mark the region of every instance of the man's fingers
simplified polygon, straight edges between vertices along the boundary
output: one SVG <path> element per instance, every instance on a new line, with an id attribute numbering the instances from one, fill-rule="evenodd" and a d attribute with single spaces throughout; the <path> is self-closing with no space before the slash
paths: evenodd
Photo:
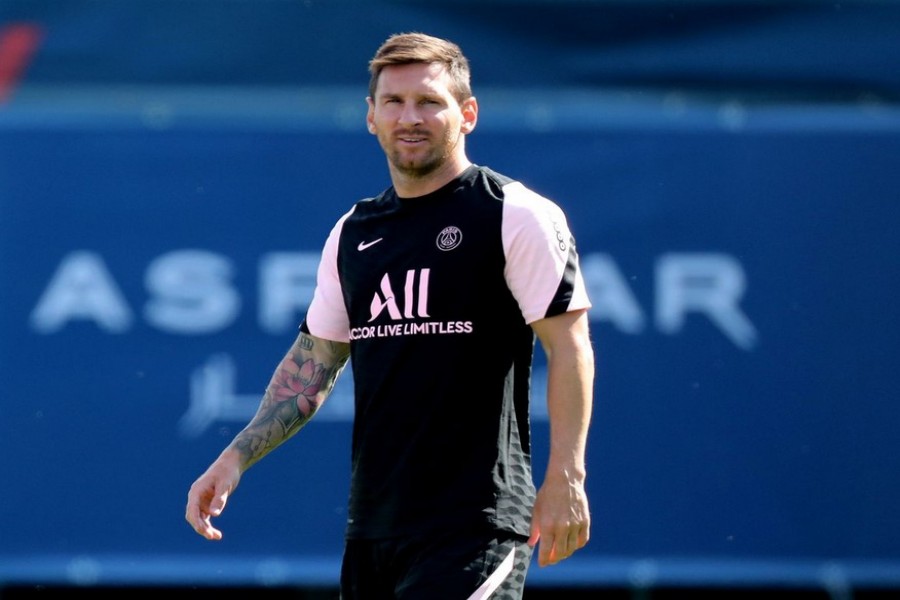
<path id="1" fill-rule="evenodd" d="M 550 551 L 550 556 L 551 564 L 554 564 L 566 558 L 574 551 L 574 547 L 570 546 L 569 535 L 565 533 L 563 533 L 554 537 L 554 544 Z"/>
<path id="2" fill-rule="evenodd" d="M 188 520 L 191 525 L 197 533 L 209 540 L 218 540 L 222 539 L 222 533 L 212 525 L 210 515 L 197 513 L 193 515 L 189 515 Z"/>
<path id="3" fill-rule="evenodd" d="M 570 549 L 570 553 L 572 553 L 584 546 L 586 542 L 585 537 L 585 529 L 582 527 L 578 527 L 570 532 L 568 539 Z"/>
<path id="4" fill-rule="evenodd" d="M 541 536 L 538 555 L 538 564 L 541 566 L 545 566 L 553 564 L 558 560 L 555 555 L 555 536 L 552 534 L 545 534 Z"/>
<path id="5" fill-rule="evenodd" d="M 209 540 L 217 541 L 222 539 L 222 535 L 221 531 L 212 526 L 210 519 L 211 518 L 207 516 L 202 522 L 203 529 L 197 533 L 199 533 Z"/>
<path id="6" fill-rule="evenodd" d="M 562 532 L 559 534 L 545 534 L 540 536 L 540 545 L 538 553 L 538 562 L 540 566 L 553 565 L 569 557 L 579 549 L 585 546 L 588 540 L 588 534 L 586 528 L 580 528 L 576 530 Z M 533 538 L 536 543 L 537 538 L 533 535 L 529 542 L 531 544 Z"/>
<path id="7" fill-rule="evenodd" d="M 532 528 L 532 532 L 527 542 L 528 545 L 533 548 L 538 544 L 540 537 L 540 532 Z"/>
<path id="8" fill-rule="evenodd" d="M 227 502 L 228 490 L 220 491 L 208 488 L 204 491 L 199 491 L 201 487 L 196 484 L 189 492 L 185 515 L 186 520 L 198 534 L 209 540 L 222 540 L 222 532 L 212 525 L 211 519 L 221 514 Z"/>
<path id="9" fill-rule="evenodd" d="M 227 502 L 228 495 L 228 491 L 222 491 L 212 498 L 209 509 L 210 515 L 216 517 L 220 515 L 224 509 Z"/>

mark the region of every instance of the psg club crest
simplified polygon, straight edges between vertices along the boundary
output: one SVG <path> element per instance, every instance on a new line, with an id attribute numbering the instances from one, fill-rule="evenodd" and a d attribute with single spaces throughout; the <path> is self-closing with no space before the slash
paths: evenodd
<path id="1" fill-rule="evenodd" d="M 454 226 L 447 226 L 438 235 L 436 241 L 437 248 L 443 251 L 448 251 L 458 247 L 462 239 L 462 234 L 460 229 Z"/>

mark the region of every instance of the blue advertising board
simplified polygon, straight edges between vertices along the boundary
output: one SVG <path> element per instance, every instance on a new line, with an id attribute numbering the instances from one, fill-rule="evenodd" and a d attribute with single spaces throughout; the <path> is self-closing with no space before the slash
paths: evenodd
<path id="1" fill-rule="evenodd" d="M 590 295 L 598 371 L 588 461 L 593 527 L 590 545 L 560 566 L 533 570 L 533 585 L 900 585 L 900 437 L 898 309 L 900 240 L 900 114 L 854 107 L 743 107 L 691 104 L 676 112 L 598 97 L 514 104 L 486 94 L 478 130 L 468 138 L 471 158 L 525 182 L 564 205 L 577 240 Z M 311 293 L 319 250 L 330 227 L 352 202 L 388 186 L 383 154 L 363 128 L 359 101 L 349 121 L 242 108 L 231 114 L 144 112 L 118 114 L 0 112 L 0 400 L 0 583 L 330 585 L 337 583 L 348 482 L 352 382 L 346 377 L 311 425 L 247 473 L 219 522 L 225 538 L 216 544 L 198 537 L 182 519 L 188 486 L 253 414 L 273 368 L 293 339 Z M 548 449 L 541 356 L 537 357 L 533 414 L 535 474 L 540 476 Z"/>

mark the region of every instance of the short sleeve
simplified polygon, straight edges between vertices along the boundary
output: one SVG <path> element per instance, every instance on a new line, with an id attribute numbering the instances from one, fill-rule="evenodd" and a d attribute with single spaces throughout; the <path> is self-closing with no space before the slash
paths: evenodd
<path id="1" fill-rule="evenodd" d="M 332 229 L 324 245 L 317 273 L 316 287 L 304 323 L 310 334 L 325 339 L 341 342 L 349 342 L 349 321 L 338 270 L 338 249 L 343 225 L 352 210 L 341 217 Z"/>
<path id="2" fill-rule="evenodd" d="M 504 200 L 502 234 L 506 261 L 505 274 L 508 285 L 518 303 L 526 323 L 571 311 L 591 307 L 580 268 L 574 239 L 562 209 L 552 201 L 530 190 L 518 181 L 504 186 Z"/>

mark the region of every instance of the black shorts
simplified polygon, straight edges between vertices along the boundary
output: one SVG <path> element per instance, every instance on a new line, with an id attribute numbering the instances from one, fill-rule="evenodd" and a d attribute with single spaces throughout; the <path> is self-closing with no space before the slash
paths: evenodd
<path id="1" fill-rule="evenodd" d="M 461 528 L 423 537 L 410 537 L 370 540 L 351 539 L 346 542 L 341 572 L 341 600 L 488 600 L 520 600 L 523 595 L 525 580 L 533 551 L 523 536 L 503 531 L 467 530 Z"/>

